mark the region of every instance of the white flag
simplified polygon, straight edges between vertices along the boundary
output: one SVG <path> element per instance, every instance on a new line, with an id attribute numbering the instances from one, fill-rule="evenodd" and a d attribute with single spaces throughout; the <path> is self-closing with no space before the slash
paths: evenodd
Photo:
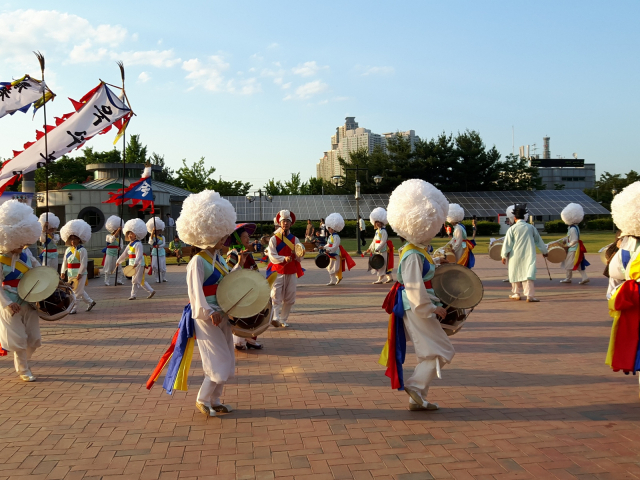
<path id="1" fill-rule="evenodd" d="M 38 102 L 42 100 L 43 92 L 47 88 L 45 82 L 39 82 L 27 76 L 12 82 L 0 82 L 0 119 L 8 114 L 12 114 L 19 110 L 25 113 L 34 102 Z M 53 95 L 49 90 L 46 97 L 48 101 Z"/>
<path id="2" fill-rule="evenodd" d="M 47 126 L 48 162 L 54 161 L 67 153 L 82 146 L 88 140 L 97 134 L 107 132 L 115 122 L 130 112 L 130 108 L 111 90 L 103 82 L 90 92 L 79 102 L 73 102 L 76 107 L 76 112 L 64 116 L 62 120 L 57 118 L 57 127 Z M 23 175 L 36 169 L 39 162 L 45 162 L 45 140 L 43 132 L 37 132 L 37 141 L 25 144 L 25 150 L 21 152 L 14 152 L 15 157 L 4 163 L 0 172 L 0 191 L 4 190 L 8 183 L 12 183 L 19 175 Z"/>

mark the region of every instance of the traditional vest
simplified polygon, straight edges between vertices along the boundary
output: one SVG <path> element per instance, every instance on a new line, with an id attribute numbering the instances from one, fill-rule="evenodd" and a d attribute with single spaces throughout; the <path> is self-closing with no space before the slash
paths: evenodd
<path id="1" fill-rule="evenodd" d="M 285 237 L 282 231 L 281 231 L 275 234 L 276 240 L 276 250 L 279 256 L 293 256 L 294 253 L 296 237 L 291 233 Z M 273 264 L 274 270 L 279 274 L 294 274 L 298 273 L 298 268 L 299 262 L 289 262 L 285 264 Z"/>
<path id="2" fill-rule="evenodd" d="M 110 243 L 108 241 L 106 248 L 106 252 L 105 252 L 107 256 L 116 257 L 118 256 L 118 250 L 120 242 L 120 238 L 119 237 L 114 239 L 114 241 Z"/>
<path id="3" fill-rule="evenodd" d="M 136 256 L 135 245 L 140 242 L 136 239 L 128 245 L 127 250 L 128 248 L 128 256 L 129 260 L 128 261 L 128 265 L 134 265 L 136 260 Z"/>
<path id="4" fill-rule="evenodd" d="M 65 255 L 67 262 L 67 274 L 69 278 L 73 278 L 78 276 L 78 272 L 82 265 L 81 262 L 81 256 L 80 251 L 84 248 L 82 245 L 78 245 L 76 248 L 72 247 L 67 248 Z"/>
<path id="5" fill-rule="evenodd" d="M 215 261 L 210 252 L 203 250 L 196 255 L 199 256 L 203 259 L 204 273 L 203 292 L 206 298 L 208 304 L 214 305 L 218 305 L 216 296 L 218 285 L 222 278 L 228 274 L 229 270 L 223 258 L 217 253 L 216 254 Z"/>
<path id="6" fill-rule="evenodd" d="M 580 238 L 580 231 L 578 226 L 576 225 L 570 225 L 568 229 L 568 233 L 570 233 L 571 229 L 574 228 L 576 229 L 577 237 L 578 235 L 578 241 Z M 576 244 L 568 248 L 568 251 L 577 251 L 580 245 L 580 241 L 579 240 Z"/>
<path id="7" fill-rule="evenodd" d="M 409 255 L 414 254 L 419 255 L 422 259 L 423 262 L 422 277 L 427 292 L 435 297 L 436 296 L 432 286 L 431 279 L 433 278 L 435 271 L 434 263 L 431 257 L 426 251 L 426 250 L 409 243 L 404 246 L 401 253 L 398 268 L 398 283 L 405 285 L 402 276 L 402 266 L 403 262 Z M 405 293 L 403 290 L 403 301 L 405 310 L 410 309 L 410 303 L 409 303 Z"/>
<path id="8" fill-rule="evenodd" d="M 375 247 L 379 253 L 383 253 L 387 251 L 387 246 L 386 241 L 383 245 L 382 243 L 381 234 L 381 230 L 387 230 L 383 227 L 377 229 L 374 237 L 374 241 Z"/>
<path id="9" fill-rule="evenodd" d="M 46 236 L 46 240 L 44 244 L 44 247 L 40 255 L 40 259 L 47 258 L 53 258 L 58 259 L 58 251 L 54 241 L 54 236 L 47 233 Z"/>
<path id="10" fill-rule="evenodd" d="M 32 268 L 31 260 L 24 251 L 21 253 L 15 265 L 15 269 L 11 270 L 12 255 L 0 255 L 0 263 L 2 264 L 3 276 L 2 287 L 5 291 L 8 297 L 15 303 L 19 301 L 17 290 L 18 284 L 24 273 L 25 273 Z"/>
<path id="11" fill-rule="evenodd" d="M 333 247 L 335 241 L 340 239 L 339 235 L 337 233 L 333 233 L 328 238 L 326 247 L 330 248 Z M 326 252 L 329 257 L 333 258 L 339 258 L 340 256 L 340 249 L 336 252 L 332 253 Z M 338 238 L 333 238 L 336 237 Z"/>
<path id="12" fill-rule="evenodd" d="M 164 247 L 158 248 L 158 245 L 164 243 L 164 239 L 163 236 L 156 236 L 158 237 L 153 237 L 153 242 L 151 252 L 151 256 L 156 256 L 162 257 L 166 256 L 166 253 Z"/>

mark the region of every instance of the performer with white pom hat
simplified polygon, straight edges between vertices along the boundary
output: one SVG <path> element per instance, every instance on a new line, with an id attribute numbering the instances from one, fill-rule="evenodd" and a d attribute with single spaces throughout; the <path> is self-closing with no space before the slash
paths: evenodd
<path id="1" fill-rule="evenodd" d="M 579 204 L 571 203 L 562 210 L 561 215 L 562 220 L 568 225 L 568 235 L 565 243 L 568 248 L 567 255 L 562 264 L 562 268 L 566 271 L 566 278 L 560 281 L 562 283 L 572 283 L 572 275 L 573 271 L 579 271 L 581 275 L 580 285 L 590 283 L 586 273 L 586 267 L 590 265 L 585 256 L 586 249 L 583 243 L 580 239 L 580 232 L 578 224 L 584 219 L 584 212 L 583 207 Z"/>
<path id="2" fill-rule="evenodd" d="M 330 262 L 327 268 L 330 279 L 327 286 L 331 286 L 339 284 L 342 280 L 345 269 L 351 270 L 356 264 L 340 243 L 340 238 L 339 233 L 344 227 L 345 223 L 343 217 L 338 213 L 333 213 L 326 217 L 325 222 L 326 227 L 330 234 L 326 245 L 321 250 L 325 252 L 330 258 Z"/>
<path id="3" fill-rule="evenodd" d="M 220 251 L 228 237 L 235 229 L 236 213 L 231 203 L 214 191 L 206 190 L 189 196 L 184 201 L 181 213 L 175 224 L 184 242 L 202 249 L 187 265 L 187 284 L 190 303 L 184 310 L 178 331 L 174 336 L 174 340 L 156 368 L 146 387 L 150 388 L 165 367 L 168 374 L 162 386 L 170 393 L 175 389 L 186 390 L 186 381 L 192 354 L 194 337 L 196 337 L 205 377 L 196 399 L 196 408 L 208 418 L 220 413 L 228 413 L 232 411 L 231 407 L 220 402 L 224 384 L 235 374 L 235 357 L 231 325 L 228 317 L 220 308 L 216 295 L 220 281 L 229 273 L 229 269 Z"/>
<path id="4" fill-rule="evenodd" d="M 475 246 L 475 241 L 467 239 L 466 228 L 461 223 L 464 218 L 464 210 L 459 204 L 449 204 L 449 208 L 446 220 L 453 226 L 453 233 L 452 238 L 449 243 L 451 246 L 456 258 L 456 263 L 472 269 L 475 264 L 475 259 L 472 250 Z"/>
<path id="5" fill-rule="evenodd" d="M 281 210 L 276 216 L 275 220 L 279 227 L 269 241 L 268 251 L 269 263 L 267 267 L 266 276 L 272 286 L 271 295 L 273 310 L 272 325 L 278 327 L 288 327 L 289 325 L 287 321 L 292 307 L 295 303 L 296 296 L 297 278 L 304 274 L 298 257 L 295 252 L 295 245 L 300 243 L 299 239 L 289 231 L 296 219 L 294 212 L 287 210 Z"/>
<path id="6" fill-rule="evenodd" d="M 546 258 L 548 250 L 537 230 L 534 226 L 526 222 L 525 217 L 527 213 L 526 204 L 515 204 L 514 209 L 514 215 L 516 222 L 508 230 L 503 243 L 501 254 L 503 264 L 507 264 L 508 259 L 509 280 L 512 284 L 512 294 L 508 297 L 514 300 L 520 300 L 523 294 L 528 302 L 540 302 L 535 296 L 534 282 L 536 278 L 536 245 Z"/>
<path id="7" fill-rule="evenodd" d="M 386 375 L 391 379 L 392 388 L 406 391 L 410 398 L 409 410 L 437 410 L 438 405 L 427 400 L 430 384 L 436 377 L 441 378 L 441 368 L 453 359 L 455 352 L 436 315 L 445 317 L 446 313 L 432 289 L 431 282 L 435 272 L 435 265 L 426 250 L 430 242 L 439 231 L 447 216 L 448 203 L 444 195 L 432 185 L 422 180 L 412 179 L 402 183 L 391 194 L 388 206 L 388 221 L 396 233 L 408 241 L 402 248 L 397 274 L 397 281 L 385 300 L 383 307 L 390 316 L 387 341 L 380 358 L 379 363 L 387 367 Z M 403 383 L 403 363 L 407 336 L 413 343 L 418 363 L 412 375 Z"/>
<path id="8" fill-rule="evenodd" d="M 105 221 L 105 227 L 109 233 L 106 237 L 107 246 L 103 250 L 103 272 L 105 285 L 109 287 L 109 279 L 111 274 L 115 272 L 117 284 L 122 286 L 124 277 L 121 265 L 117 263 L 118 256 L 124 245 L 122 234 L 122 229 L 123 223 L 120 217 L 113 215 Z"/>
<path id="9" fill-rule="evenodd" d="M 119 264 L 128 260 L 128 265 L 135 267 L 135 272 L 131 279 L 132 283 L 131 295 L 129 300 L 136 300 L 138 291 L 141 287 L 148 292 L 148 299 L 152 298 L 156 292 L 145 280 L 144 275 L 145 265 L 143 249 L 141 241 L 147 234 L 147 229 L 144 221 L 138 218 L 127 221 L 124 225 L 123 230 L 125 237 L 130 242 L 116 262 Z"/>
<path id="10" fill-rule="evenodd" d="M 609 276 L 616 280 L 612 289 L 608 303 L 609 314 L 613 318 L 609 346 L 605 362 L 615 371 L 622 371 L 626 374 L 640 372 L 640 352 L 639 343 L 640 321 L 640 182 L 634 182 L 626 187 L 615 196 L 611 204 L 612 216 L 615 224 L 621 231 L 619 239 L 619 249 L 611 259 L 609 266 Z"/>
<path id="11" fill-rule="evenodd" d="M 376 230 L 374 237 L 367 251 L 370 255 L 379 254 L 383 256 L 385 260 L 384 266 L 376 270 L 370 269 L 372 274 L 377 274 L 378 278 L 373 284 L 383 284 L 383 278 L 386 274 L 386 279 L 384 283 L 389 283 L 393 281 L 392 274 L 394 263 L 394 249 L 393 244 L 388 238 L 388 234 L 385 228 L 387 224 L 387 211 L 381 207 L 377 207 L 370 213 L 370 222 Z"/>
<path id="12" fill-rule="evenodd" d="M 40 236 L 42 228 L 31 207 L 16 200 L 10 200 L 0 205 L 0 273 L 2 285 L 0 292 L 0 356 L 6 355 L 6 351 L 13 352 L 15 369 L 22 380 L 28 382 L 37 380 L 29 368 L 29 360 L 37 348 L 41 346 L 41 339 L 38 314 L 30 304 L 21 300 L 17 292 L 18 284 L 24 273 L 36 266 L 23 250 L 23 246 L 33 244 Z"/>
<path id="13" fill-rule="evenodd" d="M 79 219 L 74 219 L 64 225 L 60 231 L 60 234 L 64 242 L 69 245 L 64 255 L 61 271 L 61 277 L 64 278 L 65 272 L 70 281 L 76 279 L 73 283 L 74 291 L 77 299 L 82 299 L 87 305 L 86 311 L 91 311 L 96 304 L 87 293 L 85 289 L 88 282 L 87 268 L 88 260 L 88 254 L 86 248 L 84 248 L 83 243 L 89 243 L 91 236 L 91 228 L 89 224 L 83 220 Z M 69 314 L 76 314 L 76 306 Z"/>
<path id="14" fill-rule="evenodd" d="M 60 238 L 59 234 L 55 234 L 55 230 L 60 226 L 60 220 L 57 216 L 50 212 L 40 214 L 39 221 L 42 226 L 42 232 L 39 239 L 40 243 L 43 245 L 42 250 L 39 256 L 42 265 L 58 270 L 58 251 L 56 245 Z"/>
<path id="15" fill-rule="evenodd" d="M 165 250 L 166 242 L 164 237 L 161 233 L 165 228 L 165 223 L 158 217 L 152 218 L 147 221 L 146 227 L 150 237 L 148 242 L 151 247 L 152 269 L 159 271 L 159 279 L 156 280 L 156 283 L 167 282 L 166 277 L 166 254 Z"/>

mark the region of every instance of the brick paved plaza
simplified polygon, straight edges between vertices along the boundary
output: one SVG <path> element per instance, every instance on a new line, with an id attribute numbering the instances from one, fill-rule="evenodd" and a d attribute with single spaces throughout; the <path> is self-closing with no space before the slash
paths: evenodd
<path id="1" fill-rule="evenodd" d="M 99 302 L 96 308 L 54 323 L 41 322 L 44 346 L 36 353 L 33 370 L 39 381 L 23 384 L 14 372 L 12 357 L 0 357 L 0 479 L 214 478 L 219 479 L 433 479 L 556 478 L 605 479 L 640 478 L 640 406 L 637 377 L 611 372 L 604 363 L 610 325 L 605 298 L 606 283 L 598 256 L 589 254 L 591 283 L 585 286 L 558 284 L 562 272 L 556 268 L 551 283 L 539 256 L 538 305 L 507 300 L 506 267 L 479 255 L 476 270 L 485 285 L 485 298 L 461 332 L 452 338 L 457 355 L 432 387 L 429 400 L 440 404 L 438 412 L 409 412 L 407 394 L 391 390 L 377 359 L 386 337 L 387 315 L 379 308 L 390 285 L 370 285 L 363 258 L 339 287 L 325 287 L 329 276 L 305 259 L 306 275 L 301 279 L 291 329 L 269 329 L 263 338 L 264 351 L 237 352 L 237 377 L 225 388 L 224 401 L 237 409 L 229 415 L 207 419 L 195 409 L 195 396 L 203 375 L 197 352 L 186 393 L 180 391 L 170 398 L 158 384 L 150 392 L 144 387 L 147 378 L 168 345 L 186 301 L 185 267 L 169 266 L 169 280 L 152 300 L 127 301 L 129 286 L 105 287 L 100 279 L 91 280 L 87 290 Z M 407 369 L 415 366 L 415 358 L 409 350 Z"/>

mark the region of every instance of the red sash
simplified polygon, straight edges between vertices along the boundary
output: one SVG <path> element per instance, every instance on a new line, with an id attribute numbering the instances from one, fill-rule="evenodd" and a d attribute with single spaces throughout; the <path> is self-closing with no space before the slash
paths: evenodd
<path id="1" fill-rule="evenodd" d="M 342 265 L 341 264 L 342 269 L 342 273 L 343 272 L 347 271 L 347 267 L 349 271 L 350 270 L 356 265 L 355 262 L 345 249 L 341 245 L 339 246 Z"/>
<path id="2" fill-rule="evenodd" d="M 394 248 L 393 244 L 391 240 L 387 240 L 387 271 L 390 272 L 393 270 L 394 266 Z"/>
<path id="3" fill-rule="evenodd" d="M 79 269 L 81 265 L 81 263 L 68 263 L 67 266 L 68 268 L 73 269 Z"/>
<path id="4" fill-rule="evenodd" d="M 20 279 L 15 279 L 13 280 L 6 280 L 2 282 L 2 286 L 7 286 L 14 287 L 14 288 L 18 286 Z"/>
<path id="5" fill-rule="evenodd" d="M 286 274 L 295 274 L 299 277 L 303 276 L 303 271 L 299 261 L 292 261 L 287 263 L 272 263 L 272 269 L 281 275 Z M 276 234 L 276 246 L 278 255 L 282 256 L 286 256 L 293 257 L 293 253 L 290 247 L 282 240 Z"/>
<path id="6" fill-rule="evenodd" d="M 211 285 L 203 286 L 203 292 L 205 296 L 211 296 L 216 295 L 218 287 L 218 284 L 213 284 L 215 285 Z"/>

